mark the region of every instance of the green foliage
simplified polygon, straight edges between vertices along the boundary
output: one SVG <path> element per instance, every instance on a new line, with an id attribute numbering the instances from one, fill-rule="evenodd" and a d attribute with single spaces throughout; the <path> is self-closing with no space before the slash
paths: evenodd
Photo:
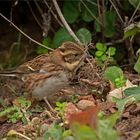
<path id="1" fill-rule="evenodd" d="M 117 113 L 111 115 L 108 117 L 107 117 L 100 113 L 98 116 L 98 120 L 97 129 L 94 129 L 88 126 L 79 124 L 78 123 L 74 123 L 71 127 L 70 129 L 66 130 L 63 129 L 60 125 L 52 124 L 48 129 L 44 135 L 45 140 L 50 140 L 48 139 L 55 140 L 69 140 L 69 138 L 73 140 L 107 140 L 111 138 L 112 140 L 116 140 L 118 139 L 118 135 L 115 129 L 113 128 L 117 120 L 120 116 L 120 114 L 119 112 L 115 112 Z"/>
<path id="2" fill-rule="evenodd" d="M 86 22 L 90 22 L 94 20 L 94 17 L 98 16 L 97 15 L 97 7 L 96 0 L 92 0 L 92 2 L 90 1 L 84 1 L 82 0 L 82 2 L 80 6 L 82 7 L 80 7 L 81 11 L 81 15 L 82 19 Z"/>
<path id="3" fill-rule="evenodd" d="M 75 139 L 73 140 L 107 140 L 111 138 L 112 140 L 116 140 L 118 139 L 118 135 L 116 131 L 117 130 L 113 130 L 115 129 L 113 128 L 117 120 L 120 116 L 120 114 L 118 111 L 117 113 L 110 115 L 112 116 L 106 117 L 102 114 L 103 115 L 99 115 L 98 119 L 99 119 L 98 121 L 97 130 L 95 129 L 93 129 L 87 126 L 78 124 L 73 124 L 72 128 L 70 129 L 72 129 L 72 133 Z"/>
<path id="4" fill-rule="evenodd" d="M 51 140 L 49 139 L 54 140 L 62 140 L 62 136 L 63 132 L 62 130 L 63 130 L 61 126 L 60 125 L 52 124 L 45 134 L 44 135 L 45 140 Z"/>
<path id="5" fill-rule="evenodd" d="M 77 36 L 83 44 L 87 44 L 91 42 L 91 38 L 92 36 L 89 30 L 85 28 L 80 28 L 77 32 L 76 34 Z"/>
<path id="6" fill-rule="evenodd" d="M 116 48 L 112 47 L 109 47 L 106 53 L 109 55 L 107 56 L 114 56 L 116 51 Z"/>
<path id="7" fill-rule="evenodd" d="M 80 14 L 80 12 L 78 8 L 78 5 L 79 1 L 65 1 L 63 6 L 63 10 L 64 16 L 68 23 L 72 24 L 72 23 L 76 22 L 76 21 L 78 18 Z"/>
<path id="8" fill-rule="evenodd" d="M 124 38 L 127 38 L 135 35 L 140 32 L 140 22 L 136 22 L 138 23 L 133 23 L 126 27 L 124 31 Z"/>
<path id="9" fill-rule="evenodd" d="M 60 102 L 56 102 L 56 105 L 55 110 L 59 112 L 57 113 L 63 118 L 66 105 L 67 105 L 67 102 L 63 102 L 63 103 Z"/>
<path id="10" fill-rule="evenodd" d="M 138 56 L 139 54 L 138 59 L 134 66 L 134 70 L 139 73 L 137 74 L 140 74 L 140 73 L 140 48 L 137 52 Z"/>
<path id="11" fill-rule="evenodd" d="M 116 20 L 116 15 L 115 11 L 106 11 L 105 14 L 105 37 L 109 38 L 113 37 L 113 36 L 115 33 L 115 29 L 114 25 Z"/>
<path id="12" fill-rule="evenodd" d="M 53 41 L 53 46 L 57 47 L 61 45 L 64 41 L 74 41 L 74 40 L 69 34 L 67 30 L 63 28 L 60 28 L 56 33 L 54 38 Z M 76 33 L 77 36 L 83 44 L 87 44 L 87 43 L 91 42 L 91 35 L 90 31 L 85 28 L 80 28 Z"/>
<path id="13" fill-rule="evenodd" d="M 96 140 L 109 140 L 111 137 L 111 140 L 116 140 L 120 139 L 118 137 L 117 131 L 113 128 L 116 123 L 117 119 L 120 117 L 120 113 L 118 112 L 117 112 L 113 114 L 108 117 L 105 117 L 104 115 L 100 117 L 98 124 L 99 122 L 98 127 L 98 139 Z"/>
<path id="14" fill-rule="evenodd" d="M 67 22 L 71 24 L 72 24 L 78 21 L 80 18 L 81 17 L 83 21 L 88 22 L 90 22 L 94 20 L 94 16 L 95 18 L 97 14 L 97 7 L 96 0 L 92 0 L 92 2 L 90 1 L 86 1 L 80 0 L 82 1 L 65 1 L 63 6 L 63 10 L 64 16 Z"/>
<path id="15" fill-rule="evenodd" d="M 104 16 L 104 24 L 105 24 L 104 27 L 104 35 L 106 38 L 110 38 L 114 36 L 113 35 L 115 34 L 115 29 L 114 25 L 116 20 L 116 12 L 114 11 L 105 11 Z M 100 25 L 96 20 L 95 25 L 96 29 L 95 27 L 96 32 L 101 32 L 101 26 L 104 26 L 102 25 Z"/>
<path id="16" fill-rule="evenodd" d="M 122 87 L 125 85 L 126 81 L 124 77 L 125 76 L 122 76 L 115 79 L 115 85 L 117 88 Z"/>
<path id="17" fill-rule="evenodd" d="M 12 116 L 11 114 L 7 114 L 9 115 L 7 116 L 9 120 L 9 122 L 16 123 L 18 120 L 23 119 L 24 116 L 20 109 L 21 108 L 19 108 L 16 106 L 15 106 L 11 109 L 13 109 Z"/>
<path id="18" fill-rule="evenodd" d="M 73 39 L 69 34 L 67 30 L 63 28 L 60 28 L 55 34 L 53 41 L 53 45 L 57 48 L 58 47 L 65 41 L 73 41 Z"/>
<path id="19" fill-rule="evenodd" d="M 133 7 L 137 8 L 138 4 L 139 6 L 140 1 L 138 0 L 128 0 L 131 5 L 133 5 Z M 140 5 L 138 9 L 140 10 Z"/>
<path id="20" fill-rule="evenodd" d="M 126 96 L 132 96 L 130 95 L 140 94 L 140 87 L 130 87 L 132 88 L 128 88 L 124 90 L 125 97 Z"/>
<path id="21" fill-rule="evenodd" d="M 42 42 L 42 44 L 47 46 L 51 48 L 54 48 L 52 44 L 52 40 L 49 38 L 44 38 Z M 48 49 L 41 46 L 38 46 L 36 50 L 37 54 L 43 54 L 48 53 Z"/>
<path id="22" fill-rule="evenodd" d="M 124 90 L 124 95 L 127 96 L 123 99 L 120 99 L 114 98 L 114 102 L 116 102 L 116 107 L 117 105 L 118 110 L 122 112 L 123 111 L 125 106 L 128 104 L 130 104 L 135 103 L 140 101 L 140 87 L 130 87 L 132 88 L 128 88 Z"/>
<path id="23" fill-rule="evenodd" d="M 96 42 L 96 47 L 97 51 L 95 52 L 95 56 L 97 60 L 102 62 L 109 61 L 113 61 L 114 60 L 113 57 L 115 55 L 116 49 L 113 47 L 109 47 L 107 50 L 107 46 L 102 43 L 98 42 L 97 44 Z"/>
<path id="24" fill-rule="evenodd" d="M 131 95 L 123 99 L 115 99 L 116 105 L 119 111 L 123 111 L 125 106 L 125 105 L 135 103 L 140 101 L 140 94 L 133 94 L 135 95 Z"/>
<path id="25" fill-rule="evenodd" d="M 107 68 L 104 73 L 104 77 L 106 80 L 110 80 L 116 87 L 122 87 L 125 83 L 126 82 L 124 77 L 123 72 L 121 69 L 121 68 L 115 66 L 111 66 Z"/>
<path id="26" fill-rule="evenodd" d="M 79 101 L 78 96 L 77 94 L 73 94 L 71 97 L 71 101 L 74 103 L 77 103 Z"/>
<path id="27" fill-rule="evenodd" d="M 87 126 L 83 125 L 82 125 L 75 123 L 75 125 L 74 123 L 72 127 L 71 130 L 72 128 L 72 133 L 75 139 L 73 140 L 96 140 L 97 138 L 96 132 L 94 131 L 93 130 L 93 129 Z"/>
<path id="28" fill-rule="evenodd" d="M 14 105 L 12 107 L 8 107 L 4 109 L 4 110 L 0 112 L 0 118 L 4 118 L 3 117 L 7 118 L 9 122 L 15 123 L 19 120 L 21 119 L 23 123 L 26 123 L 25 113 L 28 113 L 29 114 L 29 112 L 27 112 L 27 109 L 31 106 L 31 102 L 22 97 L 21 97 L 17 99 L 17 101 L 19 105 L 20 106 Z M 24 109 L 24 113 L 23 111 Z"/>

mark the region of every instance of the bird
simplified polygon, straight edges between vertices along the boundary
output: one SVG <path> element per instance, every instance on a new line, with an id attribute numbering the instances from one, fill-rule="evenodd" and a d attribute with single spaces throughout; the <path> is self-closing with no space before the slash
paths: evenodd
<path id="1" fill-rule="evenodd" d="M 27 93 L 29 93 L 30 96 L 35 99 L 40 100 L 44 99 L 45 101 L 52 96 L 70 84 L 70 82 L 73 78 L 79 68 L 84 64 L 84 60 L 86 57 L 86 53 L 84 47 L 77 44 L 73 42 L 68 41 L 63 43 L 62 44 L 62 45 L 56 49 L 49 53 L 38 56 L 33 59 L 22 64 L 17 68 L 15 73 L 17 73 L 18 77 L 22 77 L 21 78 L 24 83 L 24 88 Z"/>

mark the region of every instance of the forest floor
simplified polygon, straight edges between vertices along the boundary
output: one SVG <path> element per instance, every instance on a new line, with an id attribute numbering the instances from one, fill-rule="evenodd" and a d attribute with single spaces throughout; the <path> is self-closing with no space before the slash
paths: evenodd
<path id="1" fill-rule="evenodd" d="M 0 77 L 0 135 L 0 139 L 3 139 L 7 137 L 7 133 L 9 135 L 17 134 L 20 140 L 30 138 L 30 140 L 34 140 L 38 137 L 42 137 L 44 133 L 53 122 L 62 123 L 67 120 L 67 116 L 72 112 L 78 112 L 74 110 L 78 110 L 82 111 L 91 106 L 93 107 L 100 106 L 100 110 L 104 112 L 106 116 L 108 116 L 118 111 L 115 103 L 110 102 L 106 100 L 109 93 L 112 89 L 109 83 L 103 79 L 101 70 L 97 65 L 95 59 L 91 59 L 90 63 L 86 63 L 83 67 L 80 68 L 75 79 L 77 79 L 76 84 L 75 83 L 66 88 L 63 93 L 57 93 L 55 97 L 49 101 L 55 112 L 56 102 L 63 104 L 57 105 L 58 111 L 57 115 L 48 108 L 44 101 L 36 101 L 24 100 L 24 98 L 18 98 L 23 96 L 23 85 L 22 81 L 17 78 L 13 77 Z M 138 102 L 136 103 L 132 103 L 126 106 L 123 112 L 120 117 L 115 124 L 115 128 L 120 136 L 120 140 L 140 140 L 140 103 Z M 4 29 L 8 27 L 4 27 L 1 33 L 0 38 L 1 49 L 0 56 L 1 63 L 6 63 L 11 57 L 7 56 L 8 53 L 5 46 L 11 46 L 10 43 L 17 41 L 14 39 L 12 39 L 14 30 L 5 30 Z M 131 83 L 137 85 L 140 83 L 134 81 L 136 79 L 140 79 L 139 75 L 126 71 L 125 74 L 126 79 L 129 79 Z M 64 119 L 59 119 L 63 112 Z M 67 104 L 65 109 L 64 106 L 63 102 Z M 35 34 L 34 31 L 31 31 L 34 36 Z M 34 56 L 34 52 L 31 52 L 32 56 Z M 9 131 L 14 129 L 14 132 Z M 12 33 L 9 35 L 9 31 Z"/>

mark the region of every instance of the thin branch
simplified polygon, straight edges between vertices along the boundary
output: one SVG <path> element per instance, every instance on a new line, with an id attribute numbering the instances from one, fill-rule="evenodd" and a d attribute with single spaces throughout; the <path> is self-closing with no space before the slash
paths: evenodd
<path id="1" fill-rule="evenodd" d="M 124 39 L 119 39 L 114 41 L 105 43 L 105 45 L 109 46 L 122 43 L 122 41 L 123 43 L 125 39 L 123 38 Z"/>
<path id="2" fill-rule="evenodd" d="M 49 50 L 53 50 L 53 49 L 48 47 L 45 45 L 44 45 L 33 39 L 21 30 L 12 22 L 1 13 L 0 12 L 0 16 L 6 20 L 8 22 L 22 34 L 30 40 L 38 45 L 39 45 Z"/>
<path id="3" fill-rule="evenodd" d="M 87 10 L 89 13 L 93 18 L 94 19 L 102 26 L 102 24 L 98 19 L 98 17 L 97 19 L 95 15 L 94 17 L 94 15 L 91 11 L 83 1 L 84 0 L 80 0 L 81 2 Z"/>
<path id="4" fill-rule="evenodd" d="M 61 20 L 65 27 L 68 31 L 69 33 L 75 40 L 78 44 L 82 45 L 82 44 L 78 38 L 72 30 L 66 21 L 62 13 L 56 0 L 52 0 L 58 14 Z"/>
<path id="5" fill-rule="evenodd" d="M 92 5 L 97 6 L 97 3 L 92 1 L 93 0 L 88 0 L 86 1 L 92 4 Z"/>
<path id="6" fill-rule="evenodd" d="M 27 3 L 32 14 L 35 20 L 42 30 L 42 27 L 34 12 L 28 0 L 27 1 Z"/>
<path id="7" fill-rule="evenodd" d="M 120 20 L 123 24 L 124 22 L 117 8 L 113 2 L 111 1 L 113 0 L 109 0 L 112 5 L 116 11 L 117 14 L 120 19 Z"/>
<path id="8" fill-rule="evenodd" d="M 50 9 L 50 11 L 54 17 L 61 27 L 64 27 L 60 20 L 56 17 L 58 16 L 52 11 L 54 10 L 51 10 L 48 4 L 46 1 L 47 0 L 44 0 L 44 2 L 48 8 L 49 9 Z"/>
<path id="9" fill-rule="evenodd" d="M 130 24 L 133 19 L 133 18 L 135 15 L 137 11 L 140 6 L 140 1 L 136 8 L 134 12 L 129 21 L 128 24 Z"/>
<path id="10" fill-rule="evenodd" d="M 43 11 L 42 10 L 38 4 L 36 0 L 34 0 L 36 6 L 41 15 L 43 15 Z"/>

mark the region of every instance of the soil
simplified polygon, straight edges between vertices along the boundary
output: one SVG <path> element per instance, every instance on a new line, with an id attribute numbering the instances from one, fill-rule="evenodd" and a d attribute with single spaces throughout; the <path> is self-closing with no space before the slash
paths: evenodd
<path id="1" fill-rule="evenodd" d="M 106 100 L 105 98 L 110 89 L 108 84 L 102 77 L 101 71 L 97 66 L 96 62 L 93 58 L 92 60 L 91 58 L 90 63 L 87 63 L 79 69 L 78 74 L 78 78 L 79 84 L 75 84 L 66 89 L 64 89 L 66 94 L 64 94 L 58 93 L 50 102 L 52 106 L 57 101 L 67 101 L 71 102 L 71 96 L 74 92 L 78 96 L 79 100 L 84 99 L 91 101 L 90 100 L 94 99 L 95 103 L 100 103 L 102 107 L 102 110 L 108 114 L 114 113 L 117 110 L 112 108 L 116 107 L 108 102 L 103 102 Z M 121 117 L 116 124 L 115 128 L 118 132 L 120 136 L 121 140 L 139 140 L 140 138 L 139 131 L 140 133 L 140 105 L 139 103 L 137 104 L 132 104 L 126 108 Z M 1 83 L 0 90 L 1 88 L 1 93 L 0 97 L 3 101 L 3 104 L 1 104 L 0 110 L 3 110 L 4 107 L 12 105 L 14 100 L 15 100 L 20 96 L 22 95 L 22 91 L 23 91 L 22 87 L 23 85 L 22 81 L 17 78 L 4 77 L 0 77 Z M 12 129 L 25 134 L 30 137 L 34 139 L 37 135 L 41 137 L 41 132 L 36 132 L 34 128 L 34 126 L 24 125 L 19 121 L 15 123 L 7 122 L 7 120 L 6 115 L 0 118 L 1 127 L 0 134 L 1 138 L 5 137 L 7 135 L 8 131 Z M 40 112 L 34 112 L 31 117 L 31 120 L 36 118 L 40 120 L 38 125 L 42 127 L 42 125 L 47 124 L 47 125 L 51 124 L 52 121 L 53 123 L 53 116 L 49 116 L 46 112 L 46 115 L 49 117 L 44 117 L 44 111 L 38 111 Z M 31 110 L 37 106 L 38 105 L 44 110 L 44 106 L 47 106 L 42 101 L 38 102 L 37 102 L 31 106 Z M 102 93 L 100 96 L 92 90 L 95 89 Z M 131 77 L 130 80 L 132 78 L 132 74 L 131 73 Z"/>

